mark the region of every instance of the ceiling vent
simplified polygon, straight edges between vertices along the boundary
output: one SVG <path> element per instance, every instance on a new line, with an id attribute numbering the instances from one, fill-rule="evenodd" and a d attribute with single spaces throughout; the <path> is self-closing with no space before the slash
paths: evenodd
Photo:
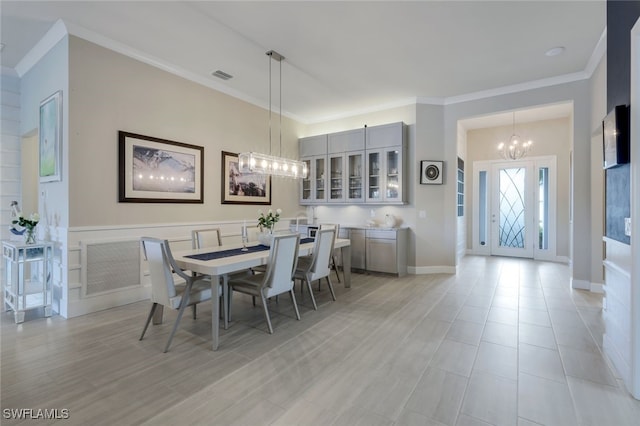
<path id="1" fill-rule="evenodd" d="M 217 70 L 213 72 L 212 75 L 219 78 L 223 80 L 228 80 L 232 78 L 233 78 L 233 76 L 220 70 Z"/>

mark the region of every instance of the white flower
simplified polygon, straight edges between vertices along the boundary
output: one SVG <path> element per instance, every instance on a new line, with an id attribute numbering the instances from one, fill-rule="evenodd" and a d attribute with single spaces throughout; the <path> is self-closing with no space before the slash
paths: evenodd
<path id="1" fill-rule="evenodd" d="M 282 212 L 282 211 L 279 207 L 276 211 L 276 212 L 279 216 Z"/>
<path id="2" fill-rule="evenodd" d="M 273 214 L 273 210 L 271 209 L 269 209 L 268 212 L 269 215 L 272 215 Z"/>
<path id="3" fill-rule="evenodd" d="M 258 214 L 261 215 L 263 214 L 263 211 L 260 209 L 258 209 Z"/>
<path id="4" fill-rule="evenodd" d="M 40 220 L 40 217 L 38 213 L 32 213 L 31 216 L 31 220 L 37 222 Z"/>

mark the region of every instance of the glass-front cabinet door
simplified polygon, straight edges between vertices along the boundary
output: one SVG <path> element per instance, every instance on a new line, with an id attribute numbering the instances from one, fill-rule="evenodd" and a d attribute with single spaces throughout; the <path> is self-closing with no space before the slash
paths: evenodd
<path id="1" fill-rule="evenodd" d="M 363 179 L 364 165 L 364 152 L 360 151 L 361 152 L 355 152 L 347 153 L 345 158 L 347 169 L 347 192 L 346 196 L 348 202 L 360 202 L 364 201 L 364 183 Z"/>
<path id="2" fill-rule="evenodd" d="M 327 163 L 326 156 L 322 156 L 320 157 L 315 157 L 313 161 L 314 161 L 314 165 L 313 169 L 315 174 L 315 181 L 314 190 L 315 192 L 313 201 L 320 202 L 327 202 L 327 182 L 326 178 L 327 172 Z"/>
<path id="3" fill-rule="evenodd" d="M 371 202 L 382 201 L 382 189 L 381 185 L 382 181 L 381 170 L 383 157 L 382 156 L 382 151 L 368 151 L 367 154 L 366 174 L 367 184 L 366 202 Z"/>
<path id="4" fill-rule="evenodd" d="M 345 156 L 342 154 L 329 154 L 328 158 L 329 164 L 329 173 L 330 177 L 329 182 L 329 197 L 328 202 L 334 203 L 335 202 L 342 202 L 345 200 L 344 181 L 345 176 L 344 171 L 344 160 Z"/>
<path id="5" fill-rule="evenodd" d="M 312 185 L 313 173 L 311 167 L 312 159 L 301 159 L 306 165 L 308 172 L 306 178 L 301 179 L 301 189 L 300 200 L 301 204 L 307 204 L 311 202 L 313 193 L 312 190 Z"/>
<path id="6" fill-rule="evenodd" d="M 403 202 L 403 197 L 402 176 L 403 172 L 402 167 L 403 162 L 402 155 L 402 148 L 398 146 L 372 151 L 367 151 L 367 186 L 366 201 L 371 203 L 380 202 Z"/>
<path id="7" fill-rule="evenodd" d="M 385 151 L 385 166 L 384 170 L 385 180 L 385 190 L 384 197 L 385 201 L 402 201 L 402 179 L 400 179 L 402 172 L 401 150 L 399 146 L 397 149 L 390 149 Z"/>

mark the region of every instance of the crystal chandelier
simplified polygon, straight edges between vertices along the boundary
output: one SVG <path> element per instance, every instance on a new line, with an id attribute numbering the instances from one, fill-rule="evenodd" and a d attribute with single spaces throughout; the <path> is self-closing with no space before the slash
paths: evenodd
<path id="1" fill-rule="evenodd" d="M 533 143 L 531 140 L 524 142 L 521 139 L 515 132 L 515 110 L 513 113 L 513 132 L 508 142 L 506 143 L 500 142 L 498 146 L 498 151 L 502 157 L 506 160 L 517 160 L 527 155 L 530 150 Z"/>
<path id="2" fill-rule="evenodd" d="M 269 58 L 269 154 L 253 152 L 243 152 L 238 155 L 240 172 L 265 174 L 283 177 L 298 178 L 306 178 L 308 173 L 307 165 L 304 162 L 273 155 L 271 154 L 272 140 L 271 118 L 272 116 L 272 87 L 271 83 L 272 79 L 272 60 L 276 61 L 280 64 L 279 68 L 280 90 L 279 130 L 280 156 L 282 153 L 282 61 L 286 58 L 275 51 L 271 50 L 265 53 Z"/>

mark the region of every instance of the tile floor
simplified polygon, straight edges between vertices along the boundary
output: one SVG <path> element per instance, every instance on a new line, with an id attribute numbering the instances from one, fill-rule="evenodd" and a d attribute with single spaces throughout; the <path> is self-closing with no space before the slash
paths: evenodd
<path id="1" fill-rule="evenodd" d="M 185 318 L 168 354 L 161 353 L 173 318 L 168 312 L 165 325 L 152 327 L 143 341 L 137 341 L 149 304 L 145 301 L 69 320 L 36 318 L 16 326 L 10 313 L 2 313 L 1 408 L 69 408 L 70 419 L 61 424 L 328 425 L 602 425 L 621 426 L 640 425 L 640 401 L 632 399 L 602 354 L 602 295 L 570 289 L 567 265 L 511 259 L 467 256 L 456 275 L 407 276 L 402 278 L 354 274 L 351 290 L 336 284 L 338 302 L 330 302 L 326 287 L 318 294 L 319 310 L 313 312 L 308 298 L 301 300 L 302 321 L 295 321 L 288 299 L 271 304 L 275 333 L 267 335 L 260 307 L 252 308 L 249 298 L 234 297 L 234 324 L 221 335 L 220 351 L 210 351 L 210 309 L 203 304 L 196 321 Z M 21 423 L 3 419 L 2 424 Z"/>

